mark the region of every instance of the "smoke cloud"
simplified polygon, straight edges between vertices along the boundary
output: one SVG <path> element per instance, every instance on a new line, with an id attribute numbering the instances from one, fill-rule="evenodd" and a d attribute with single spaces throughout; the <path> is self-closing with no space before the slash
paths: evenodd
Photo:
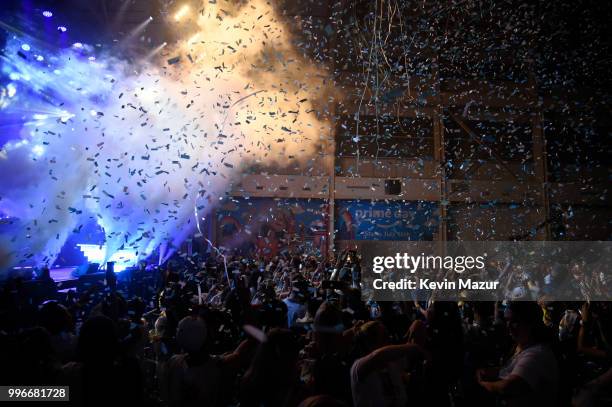
<path id="1" fill-rule="evenodd" d="M 9 135 L 12 140 L 0 151 L 0 211 L 20 220 L 12 233 L 0 236 L 0 246 L 9 256 L 9 266 L 27 259 L 51 263 L 70 234 L 78 232 L 88 216 L 94 216 L 106 232 L 107 257 L 120 248 L 133 248 L 143 258 L 163 242 L 178 244 L 196 229 L 194 213 L 203 216 L 227 190 L 230 181 L 249 165 L 263 163 L 282 166 L 297 163 L 306 169 L 326 147 L 329 125 L 320 114 L 323 107 L 316 102 L 327 92 L 324 73 L 304 59 L 292 48 L 290 36 L 272 7 L 261 1 L 252 1 L 234 10 L 222 10 L 219 6 L 205 2 L 188 37 L 167 46 L 159 60 L 127 61 L 100 51 L 95 47 L 78 43 L 65 50 L 50 50 L 28 38 L 17 36 L 9 40 L 2 61 L 2 72 L 10 77 L 16 93 L 0 104 L 7 113 L 17 114 L 23 121 L 20 134 Z M 27 52 L 22 49 L 26 41 L 30 42 Z"/>

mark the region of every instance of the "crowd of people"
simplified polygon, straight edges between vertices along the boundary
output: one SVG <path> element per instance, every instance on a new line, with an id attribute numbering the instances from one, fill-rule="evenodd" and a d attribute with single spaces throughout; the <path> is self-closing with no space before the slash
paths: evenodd
<path id="1" fill-rule="evenodd" d="M 411 405 L 452 406 L 612 406 L 612 304 L 604 302 L 548 303 L 544 301 L 492 302 L 364 302 L 359 285 L 359 255 L 345 250 L 335 259 L 289 251 L 270 259 L 234 254 L 176 256 L 161 267 L 143 264 L 117 275 L 108 272 L 102 281 L 93 280 L 75 290 L 60 290 L 45 267 L 36 275 L 34 284 L 22 276 L 3 281 L 0 296 L 1 385 L 69 385 L 71 405 L 204 406 L 272 407 L 277 406 L 407 406 Z"/>

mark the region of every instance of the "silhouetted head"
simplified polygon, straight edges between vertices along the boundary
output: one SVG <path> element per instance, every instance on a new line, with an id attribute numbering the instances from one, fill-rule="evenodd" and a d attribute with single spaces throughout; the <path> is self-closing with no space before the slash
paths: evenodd
<path id="1" fill-rule="evenodd" d="M 544 328 L 543 317 L 543 312 L 541 308 L 537 303 L 529 301 L 519 301 L 511 303 L 506 311 L 505 315 L 511 337 L 517 344 L 524 345 L 529 343 L 538 342 L 542 339 L 542 333 Z"/>
<path id="2" fill-rule="evenodd" d="M 119 351 L 119 342 L 115 325 L 111 319 L 105 316 L 95 316 L 85 321 L 80 330 L 77 348 L 77 353 L 79 360 L 86 364 L 90 363 L 97 364 L 108 364 L 113 362 L 117 356 Z"/>
<path id="3" fill-rule="evenodd" d="M 73 322 L 72 317 L 66 308 L 56 301 L 48 301 L 39 306 L 38 317 L 39 324 L 45 328 L 52 335 L 56 335 L 62 332 L 67 332 L 73 330 Z"/>

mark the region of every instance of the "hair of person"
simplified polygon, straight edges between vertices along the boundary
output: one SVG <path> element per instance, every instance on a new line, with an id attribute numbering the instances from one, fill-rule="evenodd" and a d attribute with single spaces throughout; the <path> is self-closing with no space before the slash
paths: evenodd
<path id="1" fill-rule="evenodd" d="M 198 316 L 186 316 L 178 323 L 176 337 L 177 342 L 182 349 L 189 353 L 196 353 L 202 350 L 207 338 L 207 326 L 204 320 Z"/>
<path id="2" fill-rule="evenodd" d="M 342 320 L 342 315 L 340 311 L 336 306 L 329 302 L 323 302 L 316 312 L 314 319 L 314 328 L 315 332 L 324 333 L 342 333 L 343 329 Z"/>
<path id="3" fill-rule="evenodd" d="M 532 301 L 516 301 L 510 303 L 508 309 L 512 314 L 512 318 L 516 320 L 518 323 L 523 324 L 529 328 L 534 341 L 538 343 L 551 342 L 554 336 L 551 330 L 547 328 L 544 322 L 544 314 L 540 305 Z"/>
<path id="4" fill-rule="evenodd" d="M 316 395 L 307 398 L 300 403 L 298 407 L 346 407 L 346 404 L 328 395 Z"/>
<path id="5" fill-rule="evenodd" d="M 86 363 L 101 363 L 105 364 L 112 363 L 118 354 L 119 348 L 119 340 L 114 322 L 110 318 L 100 315 L 87 319 L 83 324 L 80 330 L 77 346 L 77 355 L 80 361 Z"/>
<path id="6" fill-rule="evenodd" d="M 299 346 L 293 333 L 286 329 L 274 328 L 267 333 L 267 340 L 260 344 L 250 366 L 242 379 L 241 388 L 242 396 L 251 402 L 274 399 L 279 392 L 285 391 L 293 384 L 299 353 Z"/>
<path id="7" fill-rule="evenodd" d="M 475 314 L 478 314 L 481 318 L 494 317 L 495 306 L 494 302 L 488 301 L 477 301 L 472 303 L 472 307 Z"/>
<path id="8" fill-rule="evenodd" d="M 537 327 L 543 324 L 543 312 L 541 308 L 537 303 L 529 301 L 516 301 L 510 303 L 508 308 L 511 312 L 513 317 L 516 321 L 531 327 Z"/>
<path id="9" fill-rule="evenodd" d="M 379 321 L 369 321 L 364 324 L 360 326 L 356 333 L 355 338 L 356 349 L 358 353 L 357 356 L 360 357 L 370 353 L 377 342 L 379 333 L 381 328 L 384 327 L 383 323 Z"/>
<path id="10" fill-rule="evenodd" d="M 40 306 L 38 312 L 38 319 L 41 326 L 48 330 L 51 335 L 56 335 L 64 331 L 72 330 L 72 318 L 67 309 L 56 301 L 47 301 Z"/>

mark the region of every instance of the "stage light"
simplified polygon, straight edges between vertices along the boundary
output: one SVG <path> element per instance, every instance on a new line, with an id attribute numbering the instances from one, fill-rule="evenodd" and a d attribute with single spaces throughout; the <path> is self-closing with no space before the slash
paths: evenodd
<path id="1" fill-rule="evenodd" d="M 67 31 L 67 28 L 64 26 L 59 26 L 58 25 L 57 30 L 63 33 Z"/>
<path id="2" fill-rule="evenodd" d="M 9 83 L 6 88 L 8 97 L 11 98 L 14 96 L 15 96 L 17 90 L 14 84 L 13 83 Z"/>
<path id="3" fill-rule="evenodd" d="M 22 50 L 26 51 L 30 51 L 31 48 L 29 44 L 23 44 L 21 47 Z"/>
<path id="4" fill-rule="evenodd" d="M 44 154 L 45 150 L 44 146 L 40 145 L 36 145 L 34 146 L 33 146 L 31 151 L 35 156 L 40 157 Z"/>
<path id="5" fill-rule="evenodd" d="M 151 51 L 146 55 L 145 60 L 149 60 L 150 59 L 159 53 L 167 44 L 167 42 L 164 42 Z"/>
<path id="6" fill-rule="evenodd" d="M 185 5 L 181 7 L 174 16 L 175 21 L 180 21 L 189 11 L 189 6 L 187 5 Z"/>
<path id="7" fill-rule="evenodd" d="M 61 113 L 60 111 L 60 121 L 63 123 L 65 123 L 73 117 L 76 115 L 70 113 L 66 111 L 62 111 Z"/>
<path id="8" fill-rule="evenodd" d="M 121 40 L 120 45 L 126 45 L 143 32 L 148 25 L 153 19 L 150 15 L 149 17 L 134 28 Z"/>
<path id="9" fill-rule="evenodd" d="M 105 260 L 109 262 L 114 262 L 114 272 L 117 273 L 122 271 L 129 267 L 134 266 L 137 261 L 137 256 L 134 250 L 119 250 L 113 254 L 110 258 L 106 259 L 106 245 L 86 244 L 77 244 L 77 245 L 86 257 L 89 263 L 97 263 L 101 265 L 104 264 Z"/>
<path id="10" fill-rule="evenodd" d="M 83 44 L 79 42 L 77 42 L 73 44 L 73 47 L 76 48 L 83 48 Z"/>
<path id="11" fill-rule="evenodd" d="M 47 18 L 49 18 L 53 16 L 53 13 L 50 11 L 44 10 L 46 11 L 43 11 L 42 15 Z"/>

